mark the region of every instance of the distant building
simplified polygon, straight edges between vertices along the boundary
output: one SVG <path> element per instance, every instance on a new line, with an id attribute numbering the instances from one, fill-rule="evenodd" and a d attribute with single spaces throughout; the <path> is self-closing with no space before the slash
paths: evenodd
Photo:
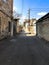
<path id="1" fill-rule="evenodd" d="M 0 0 L 0 39 L 5 37 L 11 34 L 11 21 L 13 13 L 13 0 Z"/>
<path id="2" fill-rule="evenodd" d="M 39 19 L 36 24 L 37 26 L 36 25 L 36 30 L 37 32 L 36 33 L 38 37 L 43 38 L 48 41 L 49 41 L 49 13 Z"/>
<path id="3" fill-rule="evenodd" d="M 36 26 L 35 22 L 36 24 L 36 19 L 31 19 L 30 22 L 30 32 L 31 34 L 35 34 L 36 36 Z"/>
<path id="4" fill-rule="evenodd" d="M 35 22 L 36 24 L 36 19 L 30 19 L 30 23 L 29 20 L 25 19 L 24 24 L 27 34 L 28 33 L 36 35 L 36 25 Z"/>
<path id="5" fill-rule="evenodd" d="M 29 33 L 28 26 L 29 24 L 27 19 L 25 19 L 24 22 L 24 29 L 26 33 Z"/>

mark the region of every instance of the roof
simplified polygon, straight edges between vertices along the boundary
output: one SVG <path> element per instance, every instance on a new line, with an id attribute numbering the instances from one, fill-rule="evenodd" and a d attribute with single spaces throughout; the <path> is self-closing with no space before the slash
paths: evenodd
<path id="1" fill-rule="evenodd" d="M 18 18 L 19 19 L 16 18 L 12 20 L 17 21 L 20 19 Z"/>
<path id="2" fill-rule="evenodd" d="M 48 18 L 49 18 L 49 13 L 47 13 L 47 14 L 39 19 L 38 19 L 36 23 L 42 22 L 44 20 Z"/>

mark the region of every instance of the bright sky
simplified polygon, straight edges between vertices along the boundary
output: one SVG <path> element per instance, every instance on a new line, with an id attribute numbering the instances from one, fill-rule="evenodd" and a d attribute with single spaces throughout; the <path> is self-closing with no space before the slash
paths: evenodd
<path id="1" fill-rule="evenodd" d="M 23 13 L 23 18 L 24 18 L 28 17 L 28 13 L 27 15 L 29 7 L 31 10 L 30 9 L 31 14 L 30 12 L 31 18 L 39 18 L 44 15 L 48 12 L 49 12 L 49 8 L 48 10 L 49 6 L 49 0 L 14 0 L 14 10 L 15 10 L 19 13 Z M 23 4 L 23 12 L 22 10 L 22 6 Z M 24 3 L 22 3 L 22 2 L 23 2 Z"/>

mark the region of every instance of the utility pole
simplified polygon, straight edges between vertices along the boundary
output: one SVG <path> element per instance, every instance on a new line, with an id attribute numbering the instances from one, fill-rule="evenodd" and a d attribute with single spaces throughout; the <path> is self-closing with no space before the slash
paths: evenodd
<path id="1" fill-rule="evenodd" d="M 30 9 L 29 7 L 28 14 L 28 29 L 30 32 Z"/>
<path id="2" fill-rule="evenodd" d="M 29 7 L 28 14 L 28 21 L 30 27 L 30 9 Z"/>

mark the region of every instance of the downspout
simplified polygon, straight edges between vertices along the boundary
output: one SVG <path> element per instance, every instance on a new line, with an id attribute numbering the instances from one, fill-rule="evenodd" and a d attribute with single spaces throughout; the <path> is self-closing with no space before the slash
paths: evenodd
<path id="1" fill-rule="evenodd" d="M 13 0 L 11 0 L 11 36 L 13 36 Z"/>

